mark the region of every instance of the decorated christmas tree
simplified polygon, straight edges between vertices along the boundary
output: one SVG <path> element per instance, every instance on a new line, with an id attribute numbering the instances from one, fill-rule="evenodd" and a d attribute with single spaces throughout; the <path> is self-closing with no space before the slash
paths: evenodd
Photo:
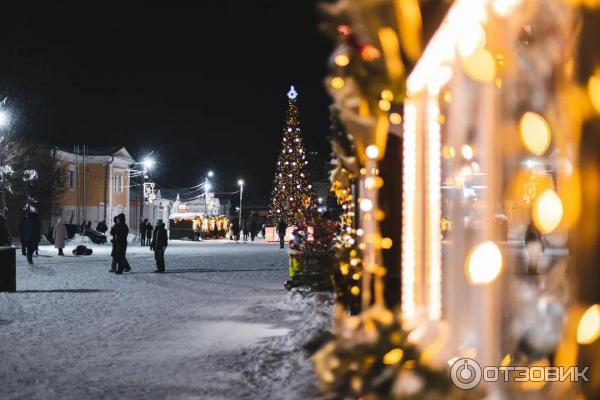
<path id="1" fill-rule="evenodd" d="M 281 151 L 277 161 L 269 212 L 269 220 L 272 225 L 276 225 L 281 218 L 289 225 L 294 225 L 296 221 L 296 212 L 314 203 L 315 195 L 309 180 L 306 155 L 301 134 L 297 100 L 298 94 L 293 85 L 287 94 L 288 100 L 288 106 L 283 134 Z"/>

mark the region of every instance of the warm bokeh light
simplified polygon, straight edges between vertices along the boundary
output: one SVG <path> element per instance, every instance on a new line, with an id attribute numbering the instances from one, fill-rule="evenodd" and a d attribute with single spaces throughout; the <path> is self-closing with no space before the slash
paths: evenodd
<path id="1" fill-rule="evenodd" d="M 398 113 L 394 112 L 390 114 L 390 121 L 392 124 L 397 125 L 401 124 L 402 120 L 402 116 Z"/>
<path id="2" fill-rule="evenodd" d="M 600 69 L 597 69 L 593 75 L 589 79 L 587 87 L 589 97 L 594 108 L 597 113 L 600 113 Z"/>
<path id="3" fill-rule="evenodd" d="M 369 199 L 364 199 L 360 201 L 360 208 L 362 211 L 367 212 L 371 211 L 373 208 L 373 204 L 371 200 Z"/>
<path id="4" fill-rule="evenodd" d="M 390 238 L 383 238 L 381 241 L 381 248 L 384 249 L 391 249 L 393 245 L 393 240 Z"/>
<path id="5" fill-rule="evenodd" d="M 451 159 L 455 157 L 456 156 L 456 152 L 454 148 L 454 147 L 448 145 L 444 145 L 441 150 L 441 154 L 444 159 Z"/>
<path id="6" fill-rule="evenodd" d="M 464 159 L 465 158 L 466 160 L 470 160 L 473 158 L 474 154 L 473 148 L 469 145 L 463 145 L 461 149 L 461 153 Z"/>
<path id="7" fill-rule="evenodd" d="M 383 111 L 389 111 L 391 107 L 391 103 L 387 100 L 383 99 L 381 99 L 378 104 L 380 109 Z"/>
<path id="8" fill-rule="evenodd" d="M 340 54 L 335 57 L 335 64 L 338 66 L 343 67 L 348 65 L 350 61 L 348 56 L 344 54 Z"/>
<path id="9" fill-rule="evenodd" d="M 537 228 L 543 233 L 550 233 L 558 227 L 563 217 L 563 205 L 561 199 L 555 191 L 551 189 L 547 189 L 536 198 L 533 209 L 533 220 Z"/>
<path id="10" fill-rule="evenodd" d="M 468 56 L 462 58 L 462 63 L 465 73 L 473 80 L 485 83 L 493 82 L 496 74 L 496 62 L 492 54 L 485 49 L 478 49 Z"/>
<path id="11" fill-rule="evenodd" d="M 398 348 L 397 348 L 390 351 L 384 355 L 383 359 L 383 363 L 387 365 L 392 365 L 396 364 L 402 360 L 403 354 L 404 353 L 402 349 Z"/>
<path id="12" fill-rule="evenodd" d="M 369 145 L 366 149 L 366 154 L 368 158 L 372 159 L 376 159 L 379 155 L 379 151 L 376 145 Z"/>
<path id="13" fill-rule="evenodd" d="M 577 342 L 582 345 L 588 345 L 594 343 L 600 336 L 600 304 L 595 304 L 588 308 L 584 313 L 579 322 L 577 330 Z"/>
<path id="14" fill-rule="evenodd" d="M 381 98 L 388 101 L 393 101 L 394 97 L 393 93 L 392 91 L 388 89 L 384 89 L 381 93 Z"/>
<path id="15" fill-rule="evenodd" d="M 551 133 L 549 124 L 542 116 L 534 112 L 526 112 L 521 118 L 519 124 L 519 132 L 521 141 L 528 151 L 533 154 L 539 156 L 543 154 L 549 147 L 551 139 Z"/>
<path id="16" fill-rule="evenodd" d="M 472 250 L 467 259 L 467 275 L 471 283 L 478 285 L 491 283 L 500 274 L 502 267 L 502 253 L 496 244 L 491 241 L 487 241 L 478 245 Z"/>
<path id="17" fill-rule="evenodd" d="M 339 77 L 333 77 L 330 82 L 332 87 L 335 89 L 340 89 L 344 87 L 345 83 L 343 78 Z"/>

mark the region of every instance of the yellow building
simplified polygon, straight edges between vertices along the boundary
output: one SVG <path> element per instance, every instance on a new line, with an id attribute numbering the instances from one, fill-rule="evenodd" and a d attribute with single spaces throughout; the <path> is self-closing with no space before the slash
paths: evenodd
<path id="1" fill-rule="evenodd" d="M 121 213 L 125 214 L 128 224 L 131 198 L 130 183 L 130 169 L 135 160 L 125 148 L 101 149 L 89 149 L 88 147 L 78 146 L 73 151 L 57 150 L 56 156 L 60 167 L 64 172 L 64 187 L 53 202 L 51 224 L 61 215 L 65 223 L 80 224 L 84 221 L 91 221 L 94 228 L 99 221 L 105 221 L 109 227 L 112 223 L 113 217 Z"/>

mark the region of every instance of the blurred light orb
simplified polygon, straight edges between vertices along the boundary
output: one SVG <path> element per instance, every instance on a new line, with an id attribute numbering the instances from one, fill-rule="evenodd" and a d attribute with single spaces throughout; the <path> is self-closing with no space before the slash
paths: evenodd
<path id="1" fill-rule="evenodd" d="M 473 148 L 469 145 L 466 144 L 462 146 L 461 151 L 462 156 L 467 160 L 472 160 L 474 153 Z"/>
<path id="2" fill-rule="evenodd" d="M 392 91 L 388 89 L 384 89 L 381 93 L 381 98 L 390 102 L 393 101 L 394 97 L 393 93 Z"/>
<path id="3" fill-rule="evenodd" d="M 366 154 L 368 158 L 372 159 L 376 159 L 379 155 L 379 151 L 376 145 L 369 145 L 366 149 Z"/>
<path id="4" fill-rule="evenodd" d="M 142 162 L 144 167 L 149 170 L 153 168 L 155 164 L 155 160 L 151 158 L 145 158 Z"/>
<path id="5" fill-rule="evenodd" d="M 384 99 L 380 99 L 378 104 L 380 109 L 383 111 L 388 111 L 391 109 L 391 105 L 390 101 Z"/>
<path id="6" fill-rule="evenodd" d="M 333 77 L 330 82 L 331 86 L 335 89 L 340 89 L 344 87 L 345 83 L 343 78 L 339 77 Z"/>
<path id="7" fill-rule="evenodd" d="M 519 132 L 522 143 L 529 152 L 537 156 L 543 155 L 550 145 L 551 135 L 550 126 L 544 117 L 534 112 L 526 112 L 521 118 L 519 124 Z"/>
<path id="8" fill-rule="evenodd" d="M 590 78 L 587 85 L 588 95 L 595 111 L 600 114 L 600 69 L 597 69 L 594 73 Z"/>
<path id="9" fill-rule="evenodd" d="M 397 125 L 401 124 L 402 120 L 402 116 L 398 113 L 394 112 L 390 114 L 390 121 L 392 124 Z"/>
<path id="10" fill-rule="evenodd" d="M 596 341 L 600 336 L 600 304 L 594 304 L 585 311 L 579 322 L 577 332 L 577 342 L 582 345 L 589 345 Z"/>
<path id="11" fill-rule="evenodd" d="M 563 205 L 561 199 L 555 191 L 551 189 L 547 189 L 538 196 L 536 198 L 533 209 L 533 219 L 536 226 L 542 233 L 550 233 L 558 227 L 563 217 Z"/>
<path id="12" fill-rule="evenodd" d="M 10 119 L 8 111 L 0 110 L 0 127 L 4 127 L 4 126 L 8 125 Z"/>
<path id="13" fill-rule="evenodd" d="M 472 79 L 479 82 L 488 83 L 493 82 L 496 74 L 496 61 L 490 52 L 485 49 L 478 49 L 468 56 L 462 58 L 462 63 L 465 73 Z"/>
<path id="14" fill-rule="evenodd" d="M 456 153 L 455 148 L 449 145 L 444 145 L 441 150 L 441 154 L 444 159 L 453 159 L 456 155 Z"/>
<path id="15" fill-rule="evenodd" d="M 340 54 L 335 57 L 335 63 L 337 66 L 344 67 L 348 65 L 350 61 L 349 58 L 346 54 Z"/>
<path id="16" fill-rule="evenodd" d="M 472 250 L 467 259 L 467 275 L 471 283 L 477 285 L 485 285 L 495 280 L 500 273 L 502 268 L 502 253 L 496 244 L 491 241 L 487 241 L 478 245 Z"/>
<path id="17" fill-rule="evenodd" d="M 360 202 L 360 209 L 365 212 L 367 212 L 372 211 L 373 207 L 373 204 L 371 200 L 369 199 L 362 199 Z"/>

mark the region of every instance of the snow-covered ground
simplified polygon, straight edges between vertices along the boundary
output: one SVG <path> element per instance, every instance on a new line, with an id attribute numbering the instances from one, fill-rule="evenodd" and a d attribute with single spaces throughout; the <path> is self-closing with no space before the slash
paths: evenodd
<path id="1" fill-rule="evenodd" d="M 327 329 L 327 298 L 290 295 L 282 288 L 287 275 L 287 254 L 276 245 L 261 242 L 242 244 L 225 241 L 185 242 L 172 240 L 166 254 L 167 274 L 155 274 L 153 255 L 147 247 L 131 246 L 127 255 L 133 271 L 122 275 L 109 274 L 110 246 L 90 246 L 95 250 L 92 256 L 73 257 L 67 247 L 66 257 L 58 257 L 52 246 L 42 246 L 32 268 L 19 253 L 17 269 L 17 293 L 0 293 L 0 399 L 161 399 L 314 398 L 318 396 L 312 369 L 302 348 L 314 333 Z"/>

